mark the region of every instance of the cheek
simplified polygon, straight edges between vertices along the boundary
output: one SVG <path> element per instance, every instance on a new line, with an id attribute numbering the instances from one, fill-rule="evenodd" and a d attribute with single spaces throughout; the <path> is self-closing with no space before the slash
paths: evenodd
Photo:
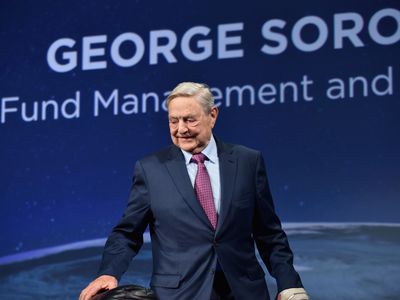
<path id="1" fill-rule="evenodd" d="M 177 131 L 177 130 L 170 127 L 169 126 L 170 133 L 171 135 L 175 135 Z"/>
<path id="2" fill-rule="evenodd" d="M 203 132 L 201 131 L 203 131 L 201 126 L 191 126 L 189 129 L 189 130 L 192 134 L 199 135 Z"/>

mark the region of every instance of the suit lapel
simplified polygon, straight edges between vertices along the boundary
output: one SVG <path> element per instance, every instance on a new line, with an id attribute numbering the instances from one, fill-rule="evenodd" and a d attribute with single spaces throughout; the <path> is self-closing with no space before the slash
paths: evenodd
<path id="1" fill-rule="evenodd" d="M 166 166 L 171 177 L 177 189 L 182 196 L 184 200 L 187 204 L 198 217 L 208 226 L 212 228 L 210 223 L 206 215 L 197 199 L 186 168 L 184 156 L 183 155 L 178 147 L 172 146 Z"/>
<path id="2" fill-rule="evenodd" d="M 219 155 L 220 174 L 221 184 L 221 202 L 220 211 L 216 233 L 220 230 L 225 220 L 231 206 L 233 189 L 236 179 L 237 164 L 236 157 L 231 154 L 227 146 L 218 140 L 216 138 Z"/>

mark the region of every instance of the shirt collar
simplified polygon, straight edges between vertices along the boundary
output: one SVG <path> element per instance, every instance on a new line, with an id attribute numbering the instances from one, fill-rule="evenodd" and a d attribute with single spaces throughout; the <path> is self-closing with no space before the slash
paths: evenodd
<path id="1" fill-rule="evenodd" d="M 218 158 L 218 155 L 216 142 L 212 134 L 211 137 L 211 138 L 208 144 L 205 149 L 203 149 L 202 153 L 208 158 L 211 163 L 216 163 Z M 191 153 L 181 149 L 182 152 L 184 156 L 186 164 L 187 165 L 189 164 L 192 157 L 192 155 Z"/>

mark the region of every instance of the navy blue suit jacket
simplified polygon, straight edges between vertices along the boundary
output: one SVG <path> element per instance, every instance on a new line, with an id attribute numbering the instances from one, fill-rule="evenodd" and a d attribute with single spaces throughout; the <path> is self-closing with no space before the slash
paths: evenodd
<path id="1" fill-rule="evenodd" d="M 108 238 L 104 251 L 100 274 L 112 275 L 119 279 L 126 270 L 132 258 L 136 255 L 143 243 L 143 232 L 149 224 L 152 243 L 153 269 L 150 285 L 161 300 L 210 299 L 217 259 L 231 287 L 235 299 L 269 299 L 264 273 L 255 255 L 255 244 L 270 274 L 277 279 L 278 291 L 288 288 L 302 287 L 301 281 L 293 266 L 293 255 L 289 247 L 286 235 L 281 228 L 280 221 L 275 212 L 266 174 L 263 158 L 260 152 L 242 146 L 223 143 L 217 140 L 221 181 L 221 207 L 215 232 L 197 200 L 189 177 L 181 150 L 173 145 L 136 163 L 133 183 L 128 204 L 123 216 Z"/>

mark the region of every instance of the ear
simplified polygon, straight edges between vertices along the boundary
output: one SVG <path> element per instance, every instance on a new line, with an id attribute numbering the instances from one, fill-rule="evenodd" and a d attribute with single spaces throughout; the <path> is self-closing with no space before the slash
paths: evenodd
<path id="1" fill-rule="evenodd" d="M 212 107 L 210 112 L 211 122 L 211 127 L 213 128 L 216 122 L 218 115 L 219 111 L 217 107 L 218 106 L 213 106 L 215 107 Z"/>

